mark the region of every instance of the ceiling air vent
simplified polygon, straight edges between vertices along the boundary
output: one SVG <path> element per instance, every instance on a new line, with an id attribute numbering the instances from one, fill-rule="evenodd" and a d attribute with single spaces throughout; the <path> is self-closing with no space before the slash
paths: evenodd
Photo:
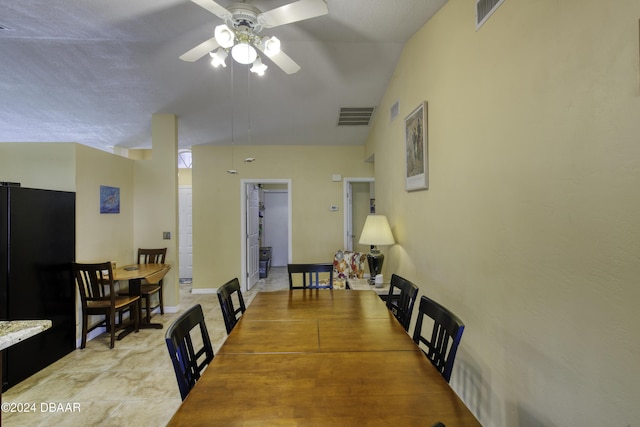
<path id="1" fill-rule="evenodd" d="M 478 30 L 489 18 L 495 11 L 505 0 L 476 0 L 476 30 Z"/>
<path id="2" fill-rule="evenodd" d="M 338 118 L 338 126 L 355 126 L 362 125 L 366 126 L 369 125 L 371 117 L 375 108 L 376 107 L 363 107 L 359 108 L 349 107 L 341 107 Z"/>

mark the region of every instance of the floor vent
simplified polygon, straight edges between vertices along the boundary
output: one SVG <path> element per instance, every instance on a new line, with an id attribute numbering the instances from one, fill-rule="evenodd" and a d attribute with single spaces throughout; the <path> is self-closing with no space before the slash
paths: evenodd
<path id="1" fill-rule="evenodd" d="M 351 107 L 341 107 L 338 118 L 338 126 L 348 126 L 369 125 L 371 117 L 376 107 L 361 107 L 357 108 Z"/>
<path id="2" fill-rule="evenodd" d="M 478 30 L 489 18 L 495 11 L 505 0 L 476 0 L 476 30 Z"/>
<path id="3" fill-rule="evenodd" d="M 390 121 L 392 121 L 398 116 L 399 112 L 399 102 L 397 101 L 391 106 L 390 111 Z"/>

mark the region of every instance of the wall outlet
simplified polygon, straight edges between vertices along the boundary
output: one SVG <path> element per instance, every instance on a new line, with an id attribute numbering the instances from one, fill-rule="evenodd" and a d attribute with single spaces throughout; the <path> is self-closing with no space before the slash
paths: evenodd
<path id="1" fill-rule="evenodd" d="M 167 231 L 168 232 L 163 232 L 163 239 L 166 240 L 170 240 L 171 238 L 171 233 Z"/>

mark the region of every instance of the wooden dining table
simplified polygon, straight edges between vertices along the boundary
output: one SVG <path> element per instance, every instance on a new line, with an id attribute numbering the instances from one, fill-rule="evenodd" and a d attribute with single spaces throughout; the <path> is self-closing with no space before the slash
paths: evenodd
<path id="1" fill-rule="evenodd" d="M 267 292 L 258 293 L 211 363 L 171 420 L 169 426 L 330 426 L 431 426 L 439 421 L 448 426 L 480 426 L 479 422 L 410 338 L 374 291 L 336 290 L 321 289 Z"/>
<path id="2" fill-rule="evenodd" d="M 150 284 L 158 284 L 172 267 L 168 264 L 150 264 L 133 264 L 117 268 L 113 272 L 113 279 L 116 281 L 128 281 L 129 294 L 141 296 L 141 283 L 144 278 Z M 147 322 L 143 320 L 141 305 L 138 305 L 138 310 L 139 328 L 145 329 L 162 329 L 163 325 L 158 323 Z M 120 333 L 117 338 L 119 340 L 123 338 L 131 332 L 133 328 L 127 328 Z"/>

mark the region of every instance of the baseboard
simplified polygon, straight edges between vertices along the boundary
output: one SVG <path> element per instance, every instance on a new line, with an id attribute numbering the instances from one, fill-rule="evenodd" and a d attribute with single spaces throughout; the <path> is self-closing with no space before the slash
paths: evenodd
<path id="1" fill-rule="evenodd" d="M 217 288 L 192 288 L 191 291 L 192 294 L 213 294 L 217 293 Z"/>

